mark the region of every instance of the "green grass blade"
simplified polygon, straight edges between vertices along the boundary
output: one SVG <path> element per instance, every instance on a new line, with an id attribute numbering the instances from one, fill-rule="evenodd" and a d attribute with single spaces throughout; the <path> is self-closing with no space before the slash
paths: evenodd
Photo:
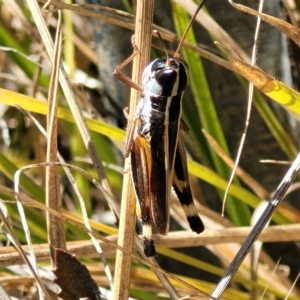
<path id="1" fill-rule="evenodd" d="M 30 61 L 28 57 L 26 56 L 27 50 L 22 46 L 21 48 L 20 43 L 19 43 L 13 39 L 12 35 L 0 24 L 0 44 L 2 47 L 6 47 L 11 50 L 9 50 L 6 52 L 8 55 L 14 62 L 27 76 L 31 81 L 34 77 L 34 74 L 37 67 L 37 66 L 34 62 Z M 41 73 L 39 80 L 39 84 L 44 87 L 48 87 L 49 85 L 49 78 Z"/>
<path id="2" fill-rule="evenodd" d="M 203 67 L 199 56 L 193 52 L 187 49 L 182 50 L 184 58 L 189 66 L 189 81 L 192 89 L 202 126 L 215 138 L 226 153 L 229 153 L 227 145 L 220 122 L 219 121 L 211 96 Z M 238 225 L 244 225 L 248 224 L 251 215 L 248 207 L 232 197 L 228 197 L 226 205 L 226 209 L 233 222 Z M 189 18 L 183 10 L 177 5 L 173 5 L 175 18 L 174 19 L 177 30 L 182 35 L 189 21 Z M 226 178 L 230 177 L 230 170 L 227 166 L 213 150 L 210 150 L 210 156 L 213 163 L 214 167 L 220 175 Z M 187 35 L 186 40 L 192 43 L 196 43 L 192 30 L 191 29 Z M 201 128 L 198 128 L 197 135 L 202 135 Z"/>
<path id="3" fill-rule="evenodd" d="M 47 103 L 43 102 L 31 97 L 14 92 L 0 88 L 0 102 L 13 107 L 17 105 L 28 111 L 37 113 L 45 115 L 47 114 Z M 122 141 L 125 136 L 125 131 L 105 123 L 102 123 L 96 120 L 90 118 L 86 118 L 89 129 L 115 140 Z M 58 117 L 63 120 L 74 123 L 74 119 L 73 116 L 69 110 L 64 108 L 58 107 Z"/>

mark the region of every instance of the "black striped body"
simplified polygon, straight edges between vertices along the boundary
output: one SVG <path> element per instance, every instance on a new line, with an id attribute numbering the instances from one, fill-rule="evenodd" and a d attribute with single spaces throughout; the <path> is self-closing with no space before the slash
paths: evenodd
<path id="1" fill-rule="evenodd" d="M 195 209 L 188 178 L 187 166 L 184 147 L 179 137 L 180 122 L 182 109 L 181 101 L 183 92 L 186 87 L 188 69 L 185 62 L 177 58 L 158 58 L 145 68 L 142 81 L 143 91 L 130 127 L 123 155 L 128 156 L 131 152 L 131 169 L 136 195 L 140 206 L 143 229 L 144 249 L 146 256 L 152 256 L 156 253 L 152 237 L 151 222 L 153 220 L 157 229 L 160 234 L 167 234 L 169 225 L 169 204 L 171 197 L 172 186 L 182 206 L 193 231 L 199 233 L 204 230 L 204 226 Z"/>

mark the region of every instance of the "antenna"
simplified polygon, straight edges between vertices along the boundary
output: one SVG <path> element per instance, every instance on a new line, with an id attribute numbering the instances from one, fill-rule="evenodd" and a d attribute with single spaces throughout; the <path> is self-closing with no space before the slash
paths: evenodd
<path id="1" fill-rule="evenodd" d="M 205 4 L 206 0 L 202 0 L 198 6 L 196 10 L 187 27 L 183 35 L 175 53 L 174 56 L 178 58 L 181 55 L 179 54 L 184 41 L 187 34 L 197 15 L 203 6 Z"/>
<path id="2" fill-rule="evenodd" d="M 154 30 L 154 33 L 156 33 L 159 39 L 164 52 L 165 52 L 166 56 L 166 62 L 169 62 L 169 55 L 164 42 L 162 38 L 160 33 L 158 32 L 160 31 Z"/>

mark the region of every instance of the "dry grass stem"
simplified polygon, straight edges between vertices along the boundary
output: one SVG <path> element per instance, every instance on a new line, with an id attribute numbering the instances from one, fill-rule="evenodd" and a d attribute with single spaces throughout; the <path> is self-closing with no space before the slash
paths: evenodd
<path id="1" fill-rule="evenodd" d="M 143 69 L 149 61 L 151 46 L 151 27 L 153 15 L 154 1 L 150 0 L 141 0 L 137 2 L 136 14 L 135 35 L 134 41 L 139 53 L 133 58 L 132 81 L 135 82 L 140 83 Z M 123 181 L 123 190 L 121 206 L 120 225 L 119 231 L 118 244 L 128 251 L 133 252 L 135 225 L 136 220 L 135 213 L 135 197 L 129 174 L 125 173 Z M 117 251 L 114 288 L 114 299 L 127 299 L 129 295 L 131 272 L 131 257 L 121 251 Z M 140 96 L 140 91 L 132 90 L 131 92 L 130 107 L 130 114 L 129 119 L 132 118 L 137 103 Z M 129 164 L 130 158 L 125 160 L 125 169 L 129 169 Z"/>

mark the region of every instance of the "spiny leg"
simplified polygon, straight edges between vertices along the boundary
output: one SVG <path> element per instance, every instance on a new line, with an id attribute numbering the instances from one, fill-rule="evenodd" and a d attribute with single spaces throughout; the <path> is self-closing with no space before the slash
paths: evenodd
<path id="1" fill-rule="evenodd" d="M 139 85 L 137 84 L 128 77 L 121 72 L 122 67 L 123 68 L 132 61 L 135 56 L 139 53 L 138 49 L 134 41 L 134 35 L 133 35 L 131 40 L 134 50 L 134 51 L 130 57 L 129 57 L 119 65 L 116 67 L 113 73 L 114 76 L 124 83 L 137 90 L 141 91 L 144 89 Z"/>

